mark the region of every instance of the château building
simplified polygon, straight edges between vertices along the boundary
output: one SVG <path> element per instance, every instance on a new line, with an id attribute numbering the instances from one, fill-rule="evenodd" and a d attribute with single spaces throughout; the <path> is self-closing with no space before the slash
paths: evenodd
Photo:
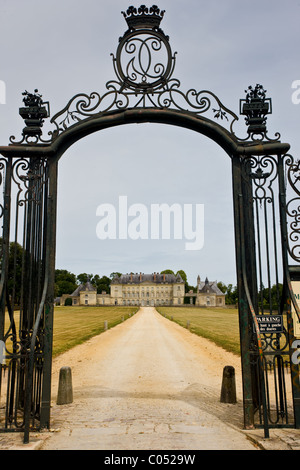
<path id="1" fill-rule="evenodd" d="M 123 274 L 114 278 L 111 283 L 111 297 L 114 305 L 134 305 L 147 306 L 170 305 L 182 305 L 184 302 L 185 288 L 185 283 L 179 274 L 161 274 L 157 273 L 147 274 L 142 273 L 136 274 L 131 273 L 129 274 Z"/>
<path id="2" fill-rule="evenodd" d="M 110 287 L 110 293 L 103 292 L 99 295 L 96 289 L 89 280 L 84 284 L 79 285 L 72 294 L 64 294 L 60 299 L 60 305 L 64 305 L 67 298 L 72 299 L 72 305 L 102 306 L 109 305 L 142 306 L 161 306 L 165 305 L 174 306 L 179 306 L 184 304 L 184 298 L 189 296 L 191 304 L 204 307 L 211 306 L 225 306 L 225 296 L 218 287 L 216 281 L 210 282 L 207 278 L 204 282 L 200 280 L 200 275 L 197 279 L 197 289 L 196 293 L 193 292 L 185 293 L 185 284 L 180 275 L 152 273 L 153 274 L 135 273 L 117 275 L 112 279 Z"/>
<path id="3" fill-rule="evenodd" d="M 196 301 L 195 305 L 200 306 L 217 306 L 221 307 L 225 306 L 225 295 L 219 288 L 216 281 L 209 282 L 207 276 L 205 281 L 201 281 L 199 274 L 197 280 L 197 288 Z"/>
<path id="4" fill-rule="evenodd" d="M 70 298 L 72 301 L 72 305 L 76 306 L 77 305 L 88 305 L 92 306 L 101 305 L 112 305 L 110 296 L 107 292 L 102 292 L 102 294 L 97 294 L 97 289 L 93 286 L 89 280 L 85 283 L 80 284 L 72 294 L 65 294 L 61 296 L 60 301 L 60 305 L 65 305 L 66 299 Z"/>

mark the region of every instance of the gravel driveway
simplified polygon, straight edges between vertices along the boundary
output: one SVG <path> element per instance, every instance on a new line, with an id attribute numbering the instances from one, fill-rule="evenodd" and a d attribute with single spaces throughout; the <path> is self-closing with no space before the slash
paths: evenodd
<path id="1" fill-rule="evenodd" d="M 256 449 L 242 431 L 243 418 L 242 409 L 240 358 L 193 334 L 158 314 L 153 307 L 145 307 L 127 321 L 56 358 L 53 364 L 53 400 L 51 425 L 53 430 L 41 448 L 49 450 L 59 449 L 148 450 L 207 450 L 212 449 L 241 450 Z M 235 366 L 238 403 L 233 405 L 220 403 L 220 396 L 223 368 L 227 365 Z M 56 406 L 59 371 L 62 366 L 70 366 L 72 370 L 73 392 L 74 399 L 72 404 Z"/>

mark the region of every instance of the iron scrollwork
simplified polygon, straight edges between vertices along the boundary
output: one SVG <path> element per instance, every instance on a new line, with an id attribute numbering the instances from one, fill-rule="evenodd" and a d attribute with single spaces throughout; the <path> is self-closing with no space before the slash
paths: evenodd
<path id="1" fill-rule="evenodd" d="M 234 122 L 238 120 L 238 116 L 232 111 L 225 107 L 215 94 L 207 90 L 198 91 L 193 88 L 184 93 L 180 88 L 180 81 L 173 77 L 176 53 L 172 53 L 168 37 L 159 27 L 165 11 L 160 11 L 155 4 L 149 9 L 143 5 L 138 9 L 131 7 L 123 14 L 129 28 L 120 39 L 115 56 L 111 53 L 116 79 L 106 82 L 106 92 L 102 95 L 95 91 L 90 94 L 80 93 L 71 98 L 65 107 L 54 115 L 49 121 L 56 129 L 48 131 L 49 139 L 44 139 L 41 132 L 42 122 L 45 117 L 45 102 L 39 101 L 36 107 L 38 115 L 34 116 L 38 121 L 34 139 L 27 131 L 23 131 L 23 139 L 16 143 L 14 135 L 9 139 L 12 144 L 28 143 L 32 144 L 41 143 L 51 144 L 59 135 L 73 125 L 86 118 L 97 117 L 114 110 L 124 110 L 133 108 L 146 107 L 165 109 L 173 109 L 179 111 L 189 112 L 197 116 L 210 112 L 207 116 L 209 118 L 222 120 L 228 127 L 231 132 Z"/>
<path id="2" fill-rule="evenodd" d="M 114 59 L 114 67 L 117 76 L 125 88 L 136 90 L 139 92 L 143 90 L 153 90 L 162 86 L 167 83 L 173 71 L 175 63 L 175 56 L 172 55 L 169 39 L 159 27 L 165 12 L 159 10 L 157 6 L 153 6 L 149 9 L 143 5 L 138 10 L 130 6 L 126 13 L 122 12 L 129 28 L 120 40 L 116 55 Z"/>
<path id="3" fill-rule="evenodd" d="M 44 101 L 36 89 L 34 93 L 24 92 L 24 105 L 19 112 L 25 123 L 21 140 L 16 142 L 14 135 L 10 139 L 11 145 L 34 145 L 42 143 L 50 146 L 61 134 L 82 121 L 96 119 L 108 113 L 137 108 L 154 108 L 192 114 L 194 118 L 219 119 L 225 123 L 237 148 L 234 157 L 239 156 L 236 179 L 242 189 L 236 214 L 242 214 L 237 225 L 243 247 L 242 236 L 248 247 L 250 263 L 242 251 L 241 256 L 244 296 L 247 300 L 252 323 L 244 321 L 254 367 L 259 365 L 259 371 L 251 376 L 256 379 L 260 373 L 260 359 L 265 372 L 269 367 L 276 373 L 274 380 L 280 383 L 279 401 L 285 401 L 283 371 L 283 359 L 288 341 L 286 326 L 281 333 L 260 334 L 256 316 L 265 314 L 263 290 L 269 289 L 269 311 L 277 310 L 283 316 L 282 303 L 283 296 L 279 289 L 279 278 L 277 254 L 277 232 L 278 210 L 274 188 L 278 189 L 278 179 L 282 176 L 277 145 L 272 146 L 274 154 L 257 156 L 250 154 L 252 144 L 259 141 L 278 142 L 280 137 L 278 132 L 273 140 L 267 136 L 267 117 L 272 111 L 272 102 L 262 85 L 250 86 L 246 91 L 246 98 L 240 101 L 240 114 L 246 117 L 247 137 L 243 139 L 238 138 L 233 131 L 233 125 L 238 119 L 236 114 L 224 106 L 217 96 L 210 91 L 193 89 L 183 92 L 179 80 L 173 77 L 177 54 L 172 52 L 169 39 L 159 26 L 165 14 L 154 4 L 150 9 L 143 5 L 137 9 L 131 6 L 123 15 L 129 28 L 119 40 L 116 55 L 111 54 L 116 78 L 106 83 L 105 93 L 78 94 L 71 98 L 65 107 L 54 115 L 49 121 L 55 129 L 48 132 L 48 139 L 43 137 L 42 129 L 46 118 L 50 117 L 49 103 Z M 41 402 L 43 372 L 47 367 L 46 354 L 50 354 L 45 345 L 49 339 L 49 323 L 47 312 L 51 299 L 47 299 L 50 268 L 49 259 L 54 246 L 48 244 L 52 217 L 51 208 L 54 203 L 49 196 L 52 178 L 56 184 L 49 161 L 37 156 L 36 149 L 27 148 L 29 157 L 17 157 L 6 173 L 14 184 L 15 194 L 15 241 L 13 282 L 17 279 L 16 265 L 22 266 L 20 286 L 17 293 L 15 281 L 6 300 L 9 321 L 4 334 L 7 364 L 0 371 L 0 389 L 3 372 L 7 370 L 7 404 L 4 414 L 5 418 L 4 429 L 26 427 L 26 434 L 37 418 L 42 423 Z M 300 179 L 300 162 L 295 163 L 292 157 L 285 155 L 288 181 L 297 194 L 284 208 L 292 221 L 290 239 L 297 246 L 288 249 L 295 261 L 300 261 L 300 191 L 297 186 Z M 278 412 L 275 421 L 287 415 L 286 408 L 277 408 Z M 273 276 L 276 282 L 276 299 L 272 300 L 271 289 Z M 17 242 L 23 240 L 21 248 L 22 260 L 18 263 Z M 0 217 L 8 213 L 3 202 L 0 206 Z M 5 165 L 0 161 L 0 185 Z M 50 385 L 49 363 L 46 377 L 48 382 L 44 389 Z M 250 268 L 249 280 L 245 269 L 248 263 Z M 19 331 L 15 328 L 19 314 Z M 3 254 L 9 254 L 7 245 Z M 27 376 L 30 387 L 26 386 Z M 256 329 L 251 331 L 254 322 Z"/>
<path id="4" fill-rule="evenodd" d="M 169 109 L 191 113 L 199 117 L 207 113 L 206 117 L 210 119 L 220 119 L 239 142 L 244 142 L 250 140 L 276 142 L 280 140 L 280 134 L 276 132 L 274 140 L 268 137 L 266 122 L 268 114 L 272 113 L 272 99 L 266 97 L 266 91 L 262 85 L 250 86 L 245 90 L 246 98 L 240 100 L 240 114 L 245 116 L 247 128 L 247 136 L 242 139 L 234 134 L 233 125 L 239 118 L 234 112 L 225 107 L 218 97 L 210 91 L 191 89 L 186 92 L 182 92 L 180 81 L 173 77 L 176 59 L 176 53 L 172 53 L 169 38 L 160 28 L 160 24 L 165 12 L 160 10 L 155 4 L 150 9 L 143 5 L 139 8 L 131 7 L 122 13 L 128 25 L 128 29 L 120 39 L 115 56 L 111 53 L 116 79 L 106 82 L 106 91 L 102 95 L 95 91 L 89 94 L 80 93 L 71 98 L 65 107 L 54 115 L 50 120 L 55 129 L 48 132 L 49 138 L 42 138 L 42 129 L 45 118 L 50 116 L 49 102 L 44 102 L 35 89 L 35 93 L 23 92 L 25 107 L 20 108 L 20 114 L 25 121 L 26 127 L 22 130 L 23 137 L 20 141 L 16 141 L 14 136 L 9 137 L 11 144 L 51 144 L 57 137 L 71 126 L 87 118 L 97 117 L 114 110 L 123 110 L 142 107 Z"/>
<path id="5" fill-rule="evenodd" d="M 296 197 L 293 197 L 288 201 L 286 210 L 288 218 L 289 227 L 290 229 L 288 243 L 288 251 L 291 258 L 297 262 L 300 262 L 300 183 L 299 185 L 300 177 L 300 160 L 295 161 L 292 155 L 287 154 L 285 162 L 286 166 L 286 173 L 288 182 L 290 187 L 295 194 L 296 192 Z"/>
<path id="6" fill-rule="evenodd" d="M 31 93 L 26 90 L 23 93 L 23 101 L 25 106 L 20 108 L 19 111 L 20 116 L 24 119 L 25 123 L 22 133 L 23 137 L 19 142 L 15 142 L 15 137 L 13 136 L 10 137 L 10 142 L 13 143 L 20 144 L 24 142 L 27 143 L 36 143 L 40 140 L 42 133 L 42 129 L 45 118 L 48 118 L 50 115 L 50 107 L 49 102 L 44 102 L 42 99 L 42 95 L 38 94 L 38 89 L 34 89 L 34 93 Z"/>
<path id="7" fill-rule="evenodd" d="M 11 178 L 14 188 L 14 206 L 15 217 L 11 227 L 14 234 L 14 241 L 9 242 L 9 253 L 8 276 L 5 285 L 5 302 L 8 315 L 8 320 L 2 333 L 2 337 L 5 348 L 5 364 L 0 365 L 0 386 L 6 387 L 7 404 L 0 414 L 0 430 L 15 429 L 23 430 L 25 421 L 24 409 L 27 402 L 30 407 L 30 422 L 34 428 L 39 423 L 41 402 L 40 388 L 42 379 L 44 358 L 44 305 L 42 297 L 42 292 L 45 276 L 45 266 L 44 253 L 46 248 L 44 236 L 47 224 L 48 172 L 47 159 L 16 158 L 12 165 Z M 32 382 L 34 390 L 32 397 L 28 395 L 28 371 L 31 350 L 33 355 L 32 366 Z"/>
<path id="8" fill-rule="evenodd" d="M 247 90 L 245 90 L 246 98 L 240 100 L 240 114 L 245 116 L 245 122 L 248 127 L 247 132 L 247 138 L 238 140 L 248 140 L 249 138 L 253 140 L 266 140 L 272 142 L 280 141 L 280 133 L 276 133 L 274 139 L 270 139 L 267 134 L 267 128 L 266 124 L 267 120 L 267 115 L 272 113 L 272 103 L 271 98 L 266 98 L 266 91 L 262 85 L 256 83 L 255 87 L 249 86 Z"/>

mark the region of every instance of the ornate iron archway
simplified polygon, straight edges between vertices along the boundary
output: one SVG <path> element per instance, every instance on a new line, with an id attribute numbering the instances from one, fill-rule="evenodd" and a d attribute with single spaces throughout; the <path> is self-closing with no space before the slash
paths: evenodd
<path id="1" fill-rule="evenodd" d="M 11 136 L 9 145 L 1 147 L 0 171 L 3 190 L 0 215 L 2 219 L 0 299 L 0 338 L 5 358 L 0 365 L 0 427 L 2 431 L 24 430 L 24 442 L 28 442 L 30 429 L 50 427 L 50 403 L 56 223 L 58 160 L 73 143 L 87 135 L 105 128 L 132 123 L 149 122 L 164 123 L 191 129 L 215 141 L 231 157 L 232 169 L 237 278 L 239 298 L 239 313 L 243 383 L 244 427 L 264 426 L 266 438 L 270 427 L 289 426 L 300 428 L 300 405 L 299 366 L 291 361 L 294 337 L 291 305 L 299 317 L 298 307 L 291 287 L 290 260 L 299 266 L 300 257 L 299 246 L 300 191 L 298 187 L 300 165 L 288 153 L 290 146 L 280 141 L 280 135 L 270 138 L 267 132 L 267 115 L 272 112 L 272 104 L 262 86 L 249 87 L 240 103 L 240 114 L 246 117 L 246 138 L 237 137 L 233 128 L 238 116 L 224 105 L 215 94 L 207 90 L 182 92 L 179 80 L 173 77 L 176 55 L 172 53 L 168 37 L 159 27 L 164 14 L 156 5 L 149 9 L 142 5 L 139 9 L 130 6 L 124 16 L 129 28 L 120 39 L 113 65 L 116 78 L 106 83 L 106 93 L 78 94 L 71 99 L 63 109 L 50 118 L 50 106 L 35 89 L 34 93 L 25 92 L 20 114 L 25 121 L 21 139 Z M 42 131 L 47 118 L 51 127 L 46 138 Z M 265 290 L 270 294 L 267 309 L 263 297 Z M 271 314 L 277 323 L 270 328 Z M 288 190 L 295 192 L 287 202 Z"/>

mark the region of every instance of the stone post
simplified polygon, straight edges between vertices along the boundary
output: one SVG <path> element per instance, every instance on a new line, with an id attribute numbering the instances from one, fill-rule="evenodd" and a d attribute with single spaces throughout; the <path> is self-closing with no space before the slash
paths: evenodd
<path id="1" fill-rule="evenodd" d="M 223 376 L 220 401 L 223 403 L 229 403 L 233 404 L 237 403 L 236 396 L 235 370 L 234 367 L 230 366 L 225 366 L 223 370 Z"/>
<path id="2" fill-rule="evenodd" d="M 57 401 L 57 405 L 61 405 L 68 404 L 73 402 L 72 376 L 70 367 L 63 367 L 60 369 L 59 380 L 58 392 Z"/>

